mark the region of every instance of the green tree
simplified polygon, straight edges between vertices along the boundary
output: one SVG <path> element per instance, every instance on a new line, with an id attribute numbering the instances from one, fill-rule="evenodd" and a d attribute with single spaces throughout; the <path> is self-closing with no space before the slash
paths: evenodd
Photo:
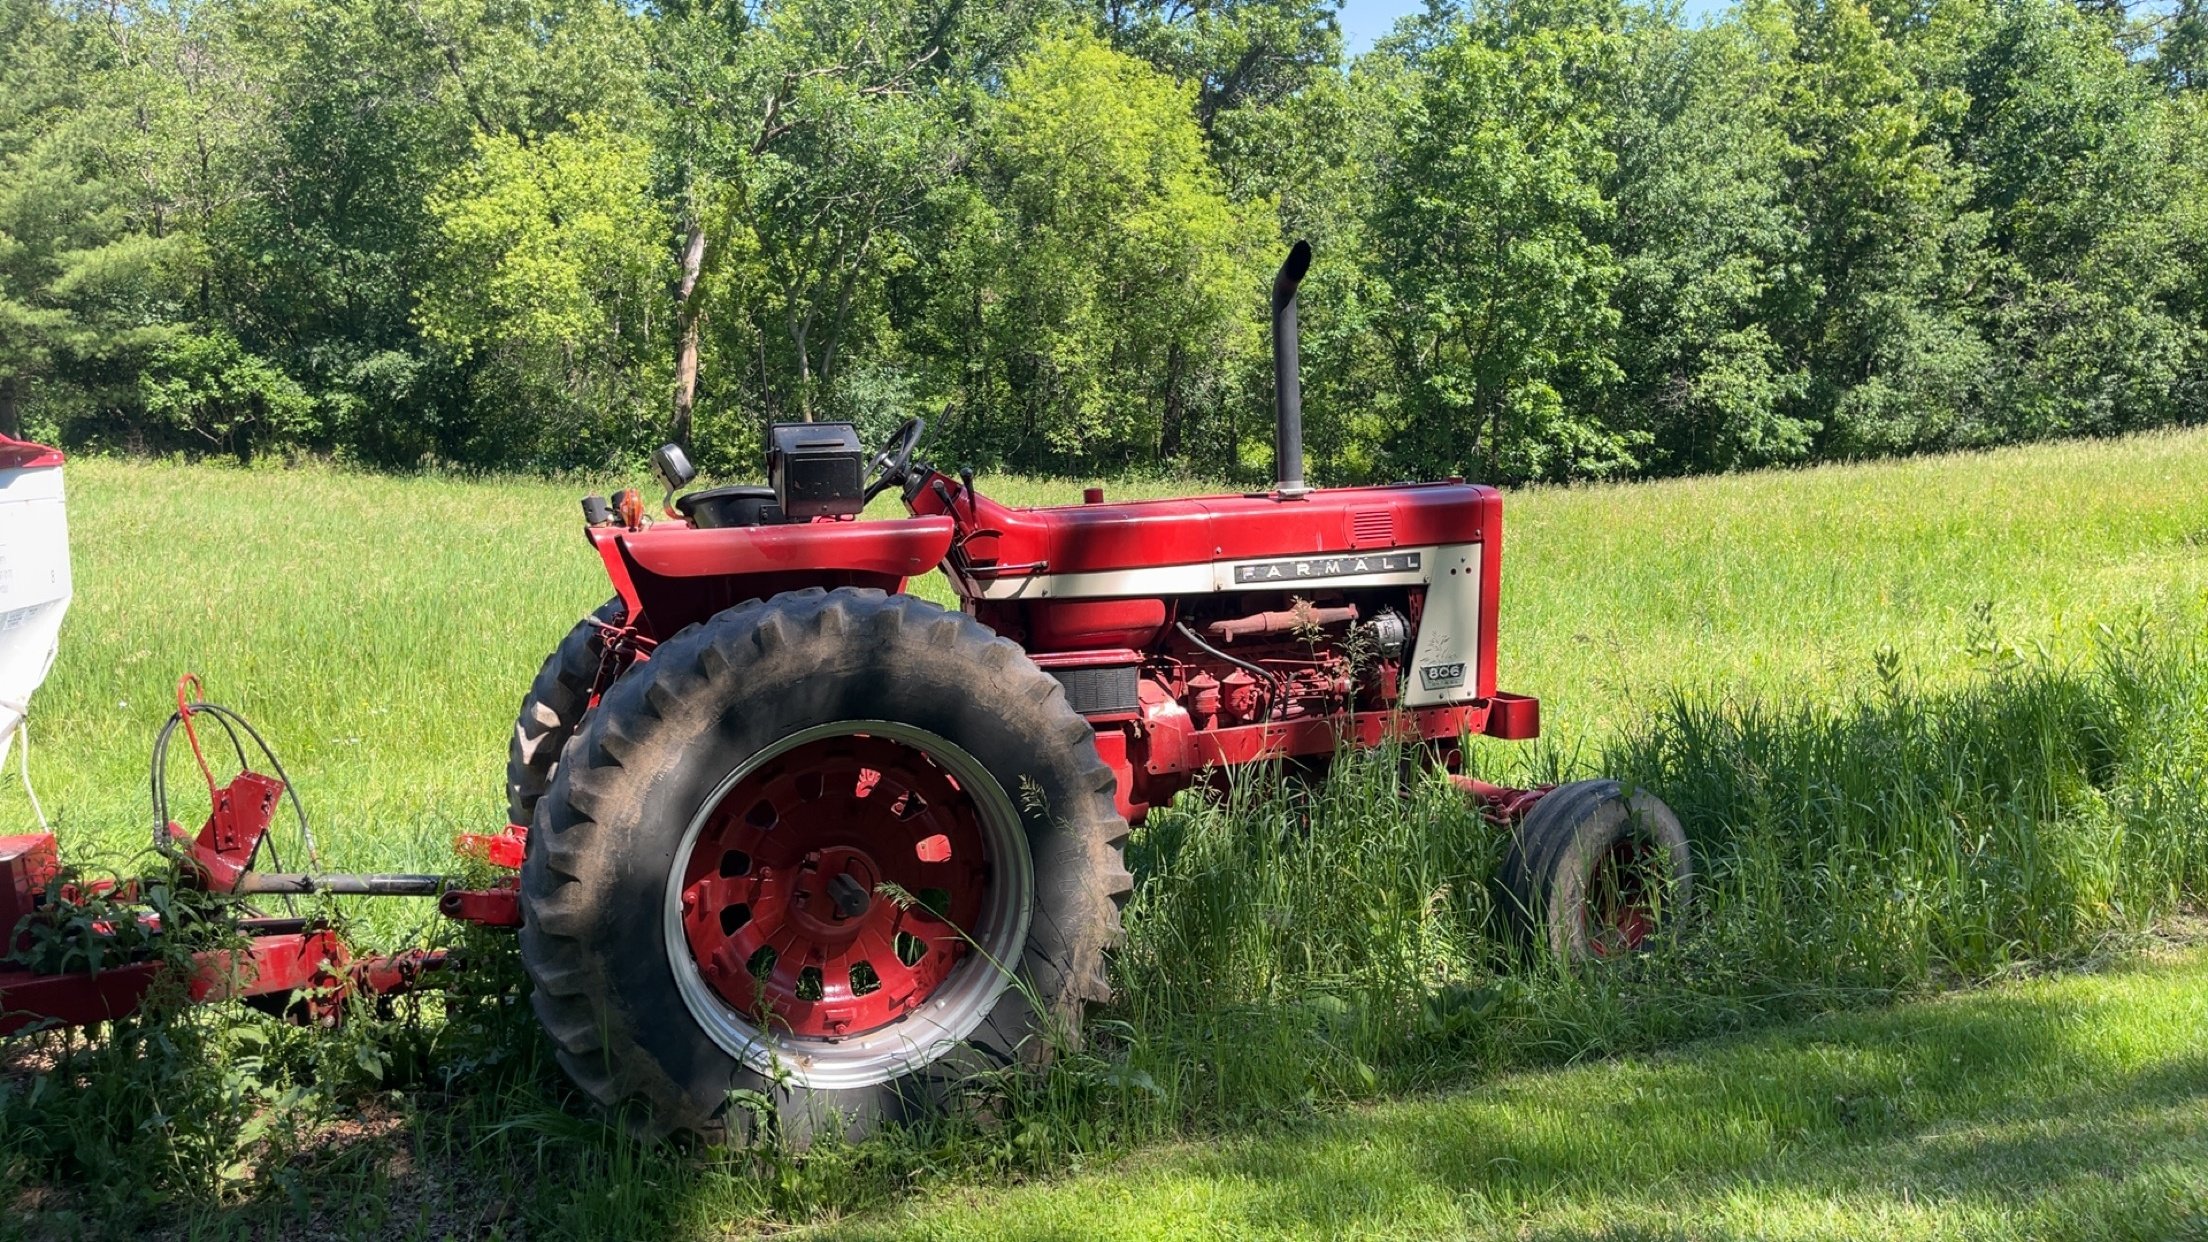
<path id="1" fill-rule="evenodd" d="M 1409 415 L 1412 395 L 1390 341 L 1395 307 L 1385 274 L 1374 260 L 1376 215 L 1391 183 L 1401 123 L 1418 89 L 1417 75 L 1407 61 L 1391 55 L 1361 57 L 1341 78 L 1323 78 L 1274 111 L 1283 153 L 1270 162 L 1270 178 L 1252 187 L 1277 203 L 1284 237 L 1307 239 L 1313 243 L 1313 265 L 1302 289 L 1299 308 L 1307 465 L 1313 478 L 1328 482 L 1367 482 L 1381 476 L 1390 464 L 1385 451 Z M 1261 378 L 1248 405 L 1258 429 L 1253 440 L 1269 445 L 1264 397 L 1269 382 Z"/>
<path id="2" fill-rule="evenodd" d="M 886 320 L 886 284 L 911 266 L 918 244 L 913 235 L 929 197 L 958 177 L 965 161 L 951 113 L 966 77 L 996 64 L 999 41 L 1018 25 L 1019 5 L 989 10 L 925 0 L 782 0 L 762 6 L 686 5 L 671 11 L 658 45 L 659 83 L 673 116 L 669 184 L 680 208 L 676 425 L 684 426 L 701 386 L 737 409 L 720 412 L 710 437 L 732 443 L 754 439 L 753 419 L 852 413 L 843 375 L 855 359 L 879 362 L 896 347 L 872 348 L 894 329 Z"/>
<path id="3" fill-rule="evenodd" d="M 1979 274 L 1984 217 L 1968 210 L 1973 171 L 1955 163 L 1935 124 L 1965 104 L 1958 92 L 1928 90 L 1913 74 L 1907 51 L 1860 0 L 1793 0 L 1783 13 L 1792 33 L 1781 73 L 1792 204 L 1805 223 L 1804 278 L 1771 317 L 1783 350 L 1807 364 L 1811 384 L 1800 416 L 1821 427 L 1819 449 L 1834 455 L 1895 452 L 1977 440 L 1983 421 L 1988 348 L 1967 311 L 1967 291 Z M 1752 0 L 1748 11 L 1782 38 L 1781 16 Z"/>
<path id="4" fill-rule="evenodd" d="M 2208 85 L 2208 4 L 2200 0 L 2179 0 L 2168 18 L 2155 52 L 2153 64 L 2165 84 L 2177 91 L 2197 91 Z"/>
<path id="5" fill-rule="evenodd" d="M 804 85 L 793 108 L 805 121 L 748 163 L 733 214 L 756 260 L 752 284 L 762 325 L 756 340 L 771 341 L 760 377 L 770 412 L 811 421 L 832 398 L 844 364 L 858 352 L 853 337 L 877 332 L 883 281 L 911 264 L 914 226 L 929 195 L 952 179 L 965 157 L 934 101 L 903 89 L 875 91 L 848 79 L 820 78 Z"/>
<path id="6" fill-rule="evenodd" d="M 1995 24 L 1961 66 L 1961 85 L 1971 102 L 1957 127 L 1959 152 L 1975 168 L 1974 205 L 1990 222 L 1984 333 L 1992 344 L 1989 411 L 1981 439 L 1994 441 L 2083 432 L 2105 433 L 2164 423 L 2174 416 L 2178 381 L 2194 345 L 2194 330 L 2173 308 L 2173 297 L 2184 284 L 2185 265 L 2171 260 L 2172 209 L 2189 178 L 2178 177 L 2166 104 L 2148 74 L 2118 46 L 2107 23 L 2050 0 L 2006 0 L 1995 8 Z"/>
<path id="7" fill-rule="evenodd" d="M 642 133 L 618 131 L 609 118 L 593 115 L 575 118 L 570 128 L 525 141 L 514 135 L 478 135 L 474 162 L 452 173 L 426 200 L 443 243 L 416 315 L 430 338 L 462 355 L 501 354 L 507 372 L 559 378 L 562 432 L 601 439 L 657 421 L 646 409 L 656 405 L 667 359 L 660 350 L 668 315 L 665 237 L 672 231 L 662 203 L 652 193 L 651 143 Z"/>
<path id="8" fill-rule="evenodd" d="M 207 300 L 205 256 L 198 233 L 220 192 L 212 177 L 226 156 L 224 127 L 211 118 L 209 64 L 220 50 L 186 7 L 122 8 L 70 15 L 26 0 L 10 0 L 0 11 L 0 226 L 0 430 L 18 431 L 33 381 L 48 379 L 56 400 L 37 402 L 47 419 L 77 418 L 112 423 L 136 410 L 135 374 L 175 333 L 176 325 Z"/>
<path id="9" fill-rule="evenodd" d="M 487 0 L 238 0 L 241 44 L 261 88 L 269 151 L 253 171 L 240 204 L 213 236 L 233 329 L 247 347 L 277 360 L 315 394 L 325 413 L 325 442 L 380 463 L 410 463 L 424 456 L 467 461 L 581 464 L 602 448 L 556 433 L 572 412 L 550 397 L 578 386 L 558 370 L 514 371 L 511 354 L 465 353 L 426 338 L 417 316 L 418 300 L 436 284 L 447 241 L 428 204 L 450 177 L 474 158 L 479 137 L 528 145 L 598 107 L 630 124 L 643 114 L 643 61 L 636 16 L 621 4 L 576 0 L 492 4 Z"/>
<path id="10" fill-rule="evenodd" d="M 72 336 L 75 322 L 62 294 L 71 258 L 113 230 L 100 220 L 114 197 L 112 189 L 96 181 L 64 129 L 65 119 L 85 105 L 74 74 L 72 29 L 41 0 L 6 0 L 0 7 L 0 434 L 21 434 L 22 406 L 35 379 L 49 373 L 56 350 Z"/>
<path id="11" fill-rule="evenodd" d="M 1377 257 L 1393 300 L 1391 329 L 1400 365 L 1413 384 L 1410 423 L 1395 436 L 1394 457 L 1406 468 L 1427 472 L 1474 464 L 1512 478 L 1599 474 L 1633 466 L 1634 434 L 1604 425 L 1598 412 L 1567 404 L 1563 393 L 1596 391 L 1618 377 L 1610 341 L 1618 317 L 1609 300 L 1620 268 L 1599 233 L 1614 210 L 1601 188 L 1612 168 L 1601 89 L 1588 88 L 1613 73 L 1620 50 L 1614 33 L 1576 20 L 1547 24 L 1537 18 L 1462 23 L 1420 60 L 1421 76 L 1375 227 Z"/>
<path id="12" fill-rule="evenodd" d="M 969 341 L 958 372 L 966 438 L 994 454 L 1028 466 L 1070 460 L 1173 458 L 1194 447 L 1197 426 L 1213 425 L 1214 464 L 1232 464 L 1232 437 L 1218 437 L 1217 418 L 1243 394 L 1236 385 L 1260 350 L 1263 274 L 1276 249 L 1272 228 L 1229 204 L 1193 117 L 1193 90 L 1077 29 L 1049 33 L 1006 71 L 1002 96 L 989 102 L 980 121 L 981 181 L 988 206 L 965 219 L 961 278 L 937 304 L 953 323 L 942 339 Z M 975 424 L 1001 410 L 1010 423 Z"/>
<path id="13" fill-rule="evenodd" d="M 297 439 L 311 431 L 315 402 L 297 382 L 263 358 L 250 354 L 226 331 L 216 329 L 204 332 L 180 332 L 164 340 L 138 378 L 139 395 L 151 423 L 200 439 L 210 446 L 249 462 L 257 444 Z"/>
<path id="14" fill-rule="evenodd" d="M 910 411 L 936 416 L 948 451 L 1043 470 L 1131 463 L 1254 475 L 1265 458 L 1264 286 L 1287 237 L 1316 243 L 1303 311 L 1308 440 L 1314 475 L 1334 482 L 1473 467 L 1511 479 L 1696 471 L 2150 426 L 2208 415 L 2208 226 L 2198 3 L 2145 13 L 2057 0 L 1749 0 L 1691 29 L 1668 0 L 1435 0 L 1344 71 L 1333 0 L 1028 0 L 984 6 L 941 0 L 0 0 L 0 423 L 81 442 L 251 454 L 279 444 L 373 462 L 581 467 L 633 456 L 669 428 L 716 471 L 747 461 L 767 418 L 854 417 L 874 435 Z"/>
<path id="15" fill-rule="evenodd" d="M 1615 355 L 1624 379 L 1603 395 L 1612 426 L 1646 428 L 1653 438 L 1648 465 L 1664 472 L 1721 470 L 1802 459 L 1810 452 L 1817 424 L 1799 410 L 1808 381 L 1800 360 L 1787 356 L 1771 326 L 1774 315 L 1797 298 L 1805 242 L 1801 216 L 1789 199 L 1777 66 L 1785 40 L 1758 22 L 1768 12 L 1688 30 L 1666 14 L 1649 14 L 1628 31 L 1628 55 L 1609 141 L 1617 162 L 1606 193 L 1617 207 L 1604 232 L 1621 268 L 1612 302 L 1619 314 Z"/>
<path id="16" fill-rule="evenodd" d="M 1339 27 L 1335 15 L 1339 0 L 1102 0 L 1095 8 L 1119 49 L 1145 59 L 1170 76 L 1195 83 L 1194 114 L 1209 133 L 1224 119 L 1241 109 L 1265 110 L 1303 91 L 1339 62 L 1341 47 Z"/>
<path id="17" fill-rule="evenodd" d="M 649 190 L 649 143 L 634 134 L 617 133 L 602 116 L 577 117 L 573 128 L 526 144 L 509 135 L 478 136 L 475 162 L 453 173 L 427 200 L 443 240 L 437 279 L 424 294 L 420 315 L 433 337 L 466 352 L 514 339 L 545 345 L 572 355 L 598 347 L 605 341 L 648 330 L 654 308 L 650 291 L 657 282 L 658 241 L 668 226 Z"/>

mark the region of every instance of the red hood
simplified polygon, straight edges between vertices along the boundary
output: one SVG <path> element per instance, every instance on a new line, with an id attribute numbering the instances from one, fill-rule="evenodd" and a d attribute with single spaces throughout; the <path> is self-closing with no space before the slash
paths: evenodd
<path id="1" fill-rule="evenodd" d="M 0 435 L 0 469 L 11 469 L 56 466 L 63 464 L 64 456 L 59 450 L 35 443 Z"/>

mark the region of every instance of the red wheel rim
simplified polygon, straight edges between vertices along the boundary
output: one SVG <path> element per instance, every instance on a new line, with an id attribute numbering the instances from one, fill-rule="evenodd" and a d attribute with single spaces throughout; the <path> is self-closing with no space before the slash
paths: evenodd
<path id="1" fill-rule="evenodd" d="M 852 733 L 801 743 L 740 779 L 706 815 L 682 869 L 679 919 L 692 961 L 711 992 L 739 1013 L 794 1036 L 839 1040 L 882 1028 L 915 1011 L 937 994 L 971 950 L 969 940 L 987 907 L 992 869 L 981 819 L 971 794 L 923 749 L 891 738 Z"/>
<path id="2" fill-rule="evenodd" d="M 1632 953 L 1642 948 L 1655 931 L 1659 912 L 1658 893 L 1662 861 L 1661 851 L 1652 843 L 1632 837 L 1615 842 L 1598 858 L 1588 878 L 1581 915 L 1589 946 L 1596 957 L 1609 957 Z"/>

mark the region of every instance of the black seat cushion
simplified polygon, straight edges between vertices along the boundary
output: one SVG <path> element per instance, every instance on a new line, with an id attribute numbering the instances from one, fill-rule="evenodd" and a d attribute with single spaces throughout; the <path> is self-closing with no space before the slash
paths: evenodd
<path id="1" fill-rule="evenodd" d="M 700 490 L 680 496 L 675 501 L 675 509 L 699 528 L 717 528 L 780 524 L 785 521 L 772 488 L 755 485 L 733 485 Z"/>

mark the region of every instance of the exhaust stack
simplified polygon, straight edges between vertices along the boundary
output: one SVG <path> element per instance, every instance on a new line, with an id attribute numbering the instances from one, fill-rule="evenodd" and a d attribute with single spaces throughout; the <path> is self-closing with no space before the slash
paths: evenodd
<path id="1" fill-rule="evenodd" d="M 1297 306 L 1297 290 L 1309 268 L 1312 252 L 1308 241 L 1297 241 L 1277 273 L 1272 290 L 1272 342 L 1275 379 L 1274 408 L 1276 423 L 1275 452 L 1277 493 L 1284 498 L 1298 498 L 1310 490 L 1304 482 Z"/>

